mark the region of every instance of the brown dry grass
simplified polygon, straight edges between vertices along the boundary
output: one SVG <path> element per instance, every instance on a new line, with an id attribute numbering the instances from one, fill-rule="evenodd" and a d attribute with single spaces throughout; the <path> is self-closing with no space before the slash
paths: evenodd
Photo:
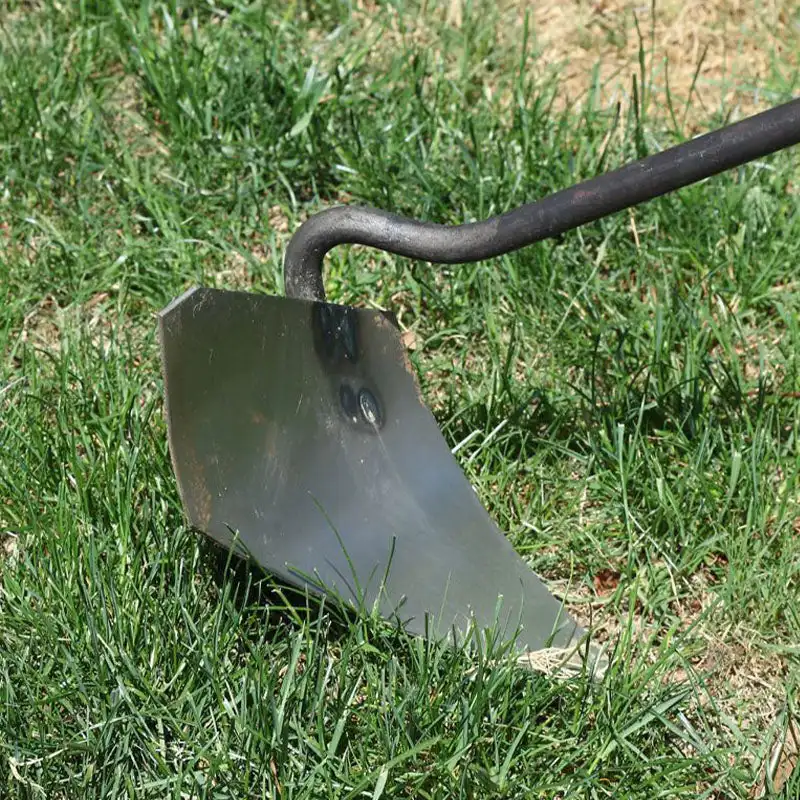
<path id="1" fill-rule="evenodd" d="M 518 62 L 526 15 L 529 20 L 533 58 L 530 69 L 557 77 L 557 98 L 559 105 L 582 104 L 592 92 L 602 107 L 622 100 L 624 108 L 630 104 L 634 76 L 641 83 L 640 46 L 645 56 L 645 84 L 650 98 L 649 113 L 667 115 L 669 94 L 678 121 L 694 133 L 719 109 L 738 118 L 775 104 L 795 83 L 800 67 L 800 3 L 775 0 L 666 0 L 642 3 L 620 0 L 499 0 L 496 4 L 462 0 L 421 0 L 421 11 L 415 23 L 389 9 L 390 27 L 402 41 L 417 40 L 439 59 L 452 60 L 442 29 L 465 29 L 479 13 L 495 21 L 493 58 L 501 63 L 495 73 L 500 76 L 512 72 Z M 366 27 L 377 19 L 379 6 L 372 0 L 357 0 L 357 14 Z M 485 91 L 494 93 L 490 77 Z M 384 56 L 392 51 L 387 41 Z"/>
<path id="2" fill-rule="evenodd" d="M 530 0 L 526 4 L 510 3 L 518 18 L 529 12 L 542 61 L 559 69 L 560 93 L 565 100 L 578 101 L 590 90 L 596 63 L 603 99 L 610 102 L 618 93 L 630 94 L 634 75 L 640 78 L 639 49 L 643 46 L 654 100 L 665 109 L 668 89 L 679 109 L 691 98 L 693 117 L 702 117 L 719 107 L 736 108 L 742 114 L 769 106 L 775 99 L 764 87 L 774 81 L 775 73 L 789 77 L 797 72 L 800 53 L 800 5 L 772 0 L 690 0 L 686 2 L 667 0 L 652 5 L 620 0 L 551 0 L 535 3 Z"/>

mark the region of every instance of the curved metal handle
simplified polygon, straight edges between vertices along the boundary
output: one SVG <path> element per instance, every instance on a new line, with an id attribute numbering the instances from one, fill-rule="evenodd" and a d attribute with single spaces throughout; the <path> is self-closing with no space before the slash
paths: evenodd
<path id="1" fill-rule="evenodd" d="M 553 194 L 539 201 L 480 222 L 451 226 L 421 222 L 371 208 L 341 206 L 330 208 L 311 217 L 301 226 L 289 242 L 284 261 L 285 292 L 288 297 L 325 301 L 322 266 L 325 254 L 338 244 L 359 244 L 378 248 L 399 255 L 435 263 L 463 263 L 495 257 L 559 234 L 785 148 L 800 143 L 800 98 L 790 102 Z"/>

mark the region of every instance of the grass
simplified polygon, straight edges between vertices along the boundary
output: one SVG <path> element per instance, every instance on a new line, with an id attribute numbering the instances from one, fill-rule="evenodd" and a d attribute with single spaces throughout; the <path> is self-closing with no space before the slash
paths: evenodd
<path id="1" fill-rule="evenodd" d="M 399 634 L 374 619 L 345 618 L 338 609 L 289 602 L 267 578 L 229 563 L 185 527 L 168 456 L 154 314 L 193 283 L 280 293 L 282 247 L 304 216 L 345 199 L 446 223 L 483 218 L 682 139 L 679 118 L 641 92 L 618 110 L 585 100 L 561 111 L 557 77 L 547 75 L 525 30 L 495 46 L 499 13 L 491 2 L 468 2 L 460 27 L 446 23 L 447 3 L 212 2 L 8 2 L 0 15 L 0 576 L 0 794 L 9 797 L 487 797 L 604 798 L 800 796 L 790 747 L 800 673 L 799 312 L 800 218 L 796 212 L 797 154 L 787 152 L 497 261 L 443 268 L 356 248 L 339 248 L 329 259 L 326 286 L 334 301 L 391 308 L 400 316 L 425 395 L 452 447 L 473 435 L 456 455 L 489 511 L 532 565 L 617 654 L 604 681 L 564 680 L 520 669 L 499 654 L 460 652 Z M 787 98 L 786 74 L 767 89 Z"/>

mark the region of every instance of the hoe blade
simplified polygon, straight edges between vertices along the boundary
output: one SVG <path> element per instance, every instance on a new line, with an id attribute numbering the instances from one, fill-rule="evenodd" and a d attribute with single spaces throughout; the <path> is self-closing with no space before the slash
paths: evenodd
<path id="1" fill-rule="evenodd" d="M 364 609 L 377 605 L 381 614 L 404 625 L 411 633 L 453 636 L 489 628 L 506 642 L 514 637 L 519 651 L 573 646 L 584 634 L 513 548 L 485 511 L 422 402 L 392 315 L 324 303 L 197 288 L 177 299 L 160 314 L 170 448 L 183 502 L 191 524 L 227 547 L 244 548 L 264 569 L 297 586 L 331 594 Z"/>

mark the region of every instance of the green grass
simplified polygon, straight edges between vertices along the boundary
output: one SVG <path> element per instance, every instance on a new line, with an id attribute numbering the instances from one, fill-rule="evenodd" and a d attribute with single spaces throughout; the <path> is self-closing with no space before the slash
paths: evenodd
<path id="1" fill-rule="evenodd" d="M 347 619 L 336 609 L 291 604 L 263 577 L 228 563 L 185 527 L 168 456 L 154 315 L 170 298 L 197 283 L 280 293 L 282 247 L 303 216 L 346 199 L 449 224 L 488 216 L 682 139 L 666 108 L 608 110 L 586 101 L 580 110 L 558 111 L 557 84 L 536 63 L 533 39 L 495 48 L 496 4 L 474 0 L 459 30 L 444 25 L 441 7 L 385 2 L 368 15 L 345 2 L 19 2 L 0 12 L 0 787 L 2 797 L 561 798 L 749 797 L 776 740 L 794 718 L 800 665 L 800 480 L 800 272 L 797 154 L 785 153 L 497 261 L 443 268 L 355 248 L 336 250 L 328 260 L 327 291 L 334 301 L 391 308 L 417 337 L 412 360 L 450 446 L 479 431 L 457 455 L 486 506 L 532 565 L 616 651 L 604 681 L 560 680 L 518 669 L 507 658 L 464 652 L 402 636 L 373 619 Z M 796 775 L 780 790 L 785 798 L 800 796 Z"/>

